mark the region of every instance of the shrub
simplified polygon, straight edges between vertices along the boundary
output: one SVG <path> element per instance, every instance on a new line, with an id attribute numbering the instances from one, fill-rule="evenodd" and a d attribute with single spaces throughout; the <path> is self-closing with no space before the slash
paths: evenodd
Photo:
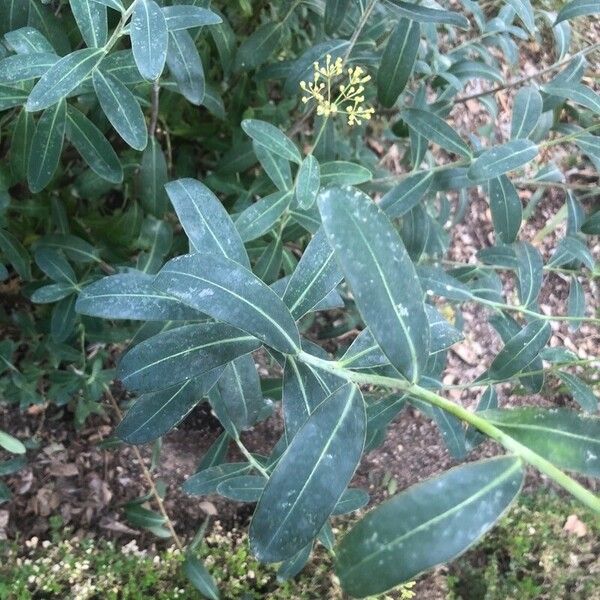
<path id="1" fill-rule="evenodd" d="M 593 364 L 562 348 L 548 347 L 552 323 L 599 323 L 586 315 L 586 282 L 596 268 L 585 237 L 599 233 L 599 213 L 588 213 L 581 202 L 598 192 L 567 183 L 559 167 L 547 160 L 549 147 L 573 143 L 593 166 L 598 166 L 600 98 L 586 82 L 586 60 L 598 43 L 571 53 L 571 20 L 598 12 L 590 2 L 573 0 L 555 14 L 534 9 L 528 0 L 508 1 L 496 10 L 465 0 L 460 11 L 402 1 L 290 0 L 254 10 L 248 2 L 159 6 L 154 0 L 74 0 L 54 8 L 9 3 L 2 25 L 9 54 L 0 64 L 0 107 L 11 111 L 3 123 L 11 129 L 10 170 L 4 170 L 5 228 L 0 234 L 3 257 L 27 285 L 23 290 L 32 302 L 54 305 L 44 322 L 35 321 L 28 335 L 44 336 L 44 372 L 14 367 L 7 379 L 23 404 L 36 397 L 40 375 L 59 399 L 77 398 L 80 423 L 111 380 L 96 346 L 133 337 L 132 347 L 121 359 L 117 376 L 138 397 L 116 431 L 121 440 L 138 445 L 160 439 L 206 396 L 225 431 L 183 487 L 190 494 L 218 493 L 238 501 L 257 502 L 249 531 L 251 549 L 259 561 L 281 563 L 281 575 L 290 576 L 301 570 L 317 537 L 335 552 L 335 570 L 344 589 L 356 598 L 379 593 L 463 552 L 491 527 L 518 495 L 528 463 L 596 511 L 600 500 L 564 470 L 597 477 L 600 467 L 598 402 L 590 386 L 573 371 Z M 487 436 L 508 452 L 497 458 L 467 463 L 403 491 L 370 512 L 336 543 L 328 519 L 363 507 L 369 499 L 365 491 L 348 486 L 363 455 L 383 442 L 388 425 L 409 402 L 437 423 L 453 456 L 460 461 Z M 476 412 L 446 398 L 443 376 L 448 349 L 460 339 L 461 306 L 481 305 L 504 345 L 477 379 L 460 386 L 482 390 Z M 453 225 L 460 221 L 475 187 L 488 197 L 495 243 L 479 250 L 476 263 L 451 263 L 444 259 Z M 281 388 L 284 434 L 266 457 L 245 447 L 239 434 L 274 414 L 272 400 L 263 391 L 252 355 L 267 354 L 283 369 Z M 523 226 L 547 186 L 565 190 L 566 232 L 548 261 L 523 234 Z M 584 410 L 498 409 L 496 387 L 503 383 L 536 394 L 547 379 L 560 380 Z M 336 310 L 363 328 L 357 338 L 334 357 L 304 336 L 317 311 Z M 506 79 L 501 67 L 515 70 L 522 53 L 517 40 L 545 40 L 552 32 L 554 63 L 532 75 Z M 537 301 L 545 276 L 551 273 L 570 283 L 566 315 L 548 315 Z M 403 174 L 388 175 L 364 141 L 366 135 L 392 140 L 401 149 Z M 453 107 L 479 100 L 489 119 L 465 139 L 451 123 Z M 216 586 L 205 567 L 190 554 L 184 568 L 201 593 L 216 598 Z M 167 517 L 134 504 L 128 517 L 164 536 Z M 510 132 L 494 126 L 501 109 L 494 94 L 514 89 Z M 524 211 L 518 188 L 536 189 Z M 245 460 L 227 463 L 228 446 L 235 446 Z M 464 88 L 475 79 L 493 85 L 471 93 Z M 125 328 L 114 331 L 100 319 L 125 320 Z M 64 368 L 76 356 L 66 341 L 79 342 L 78 365 Z M 459 44 L 459 30 L 479 31 Z M 507 278 L 516 284 L 516 298 L 503 283 Z"/>

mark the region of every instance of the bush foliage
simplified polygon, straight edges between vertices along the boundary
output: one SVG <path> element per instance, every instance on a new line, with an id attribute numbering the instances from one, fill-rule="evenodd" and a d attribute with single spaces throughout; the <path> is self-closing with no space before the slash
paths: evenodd
<path id="1" fill-rule="evenodd" d="M 599 323 L 586 308 L 587 284 L 597 271 L 587 238 L 600 232 L 600 214 L 584 207 L 598 192 L 569 185 L 559 166 L 548 161 L 549 147 L 571 145 L 597 170 L 600 159 L 600 99 L 585 74 L 598 43 L 573 50 L 571 22 L 599 12 L 595 2 L 572 0 L 555 13 L 534 8 L 529 0 L 507 0 L 492 7 L 466 0 L 459 4 L 394 0 L 314 0 L 160 3 L 150 0 L 75 0 L 46 4 L 8 0 L 1 8 L 0 105 L 7 157 L 0 175 L 2 276 L 19 289 L 4 316 L 7 338 L 0 345 L 3 396 L 25 407 L 49 399 L 74 406 L 78 424 L 96 410 L 115 373 L 106 367 L 111 343 L 132 340 L 115 374 L 137 398 L 115 433 L 132 445 L 158 441 L 205 398 L 225 429 L 183 488 L 192 495 L 219 494 L 237 501 L 257 503 L 248 533 L 253 554 L 262 562 L 279 563 L 282 578 L 301 571 L 317 538 L 335 553 L 335 571 L 345 591 L 356 598 L 380 593 L 464 552 L 500 518 L 520 492 L 526 464 L 532 465 L 594 510 L 600 510 L 600 499 L 564 471 L 595 477 L 600 473 L 600 424 L 594 392 L 575 370 L 591 364 L 564 348 L 548 346 L 552 322 Z M 403 491 L 366 514 L 340 541 L 334 539 L 329 518 L 365 507 L 368 493 L 349 485 L 362 456 L 382 444 L 389 424 L 409 402 L 437 423 L 452 455 L 460 462 L 487 436 L 507 451 L 497 458 L 466 463 Z M 462 384 L 482 391 L 476 412 L 447 399 L 443 379 L 448 350 L 462 338 L 460 313 L 464 304 L 481 305 L 504 345 L 476 380 Z M 476 262 L 454 264 L 445 258 L 452 229 L 465 213 L 474 189 L 488 198 L 495 243 L 478 251 Z M 565 190 L 566 231 L 548 261 L 522 231 L 547 186 Z M 559 379 L 582 409 L 499 408 L 496 389 L 502 383 L 537 394 L 547 379 Z M 357 338 L 333 357 L 306 336 L 317 311 L 334 311 L 362 329 Z M 247 449 L 239 434 L 271 416 L 279 399 L 285 432 L 266 457 Z M 547 315 L 538 304 L 542 284 L 550 272 L 569 282 L 565 314 Z M 535 74 L 517 77 L 522 42 L 531 39 L 541 43 L 552 63 Z M 402 150 L 402 174 L 388 174 L 365 138 L 394 142 Z M 218 597 L 217 584 L 191 552 L 183 566 L 192 583 L 208 598 Z M 466 133 L 453 123 L 453 108 L 475 101 L 484 108 L 488 121 Z M 139 505 L 128 508 L 131 522 L 169 536 L 167 519 Z M 281 366 L 282 380 L 261 382 L 254 361 L 257 353 Z M 509 128 L 496 127 L 505 110 L 494 94 L 514 89 Z M 230 445 L 241 451 L 244 461 L 227 462 Z M 525 208 L 517 190 L 535 190 Z M 509 275 L 517 290 L 512 295 L 500 273 Z"/>

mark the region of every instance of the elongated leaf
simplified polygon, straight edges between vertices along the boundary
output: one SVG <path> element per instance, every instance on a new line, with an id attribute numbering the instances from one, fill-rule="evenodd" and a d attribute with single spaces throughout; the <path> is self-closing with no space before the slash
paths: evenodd
<path id="1" fill-rule="evenodd" d="M 595 0 L 572 0 L 572 1 L 563 6 L 560 11 L 559 11 L 554 24 L 555 26 L 563 21 L 573 19 L 582 16 L 594 14 L 600 12 L 600 8 Z"/>
<path id="2" fill-rule="evenodd" d="M 186 31 L 174 31 L 169 34 L 168 50 L 166 60 L 170 72 L 176 81 L 180 92 L 191 104 L 201 105 L 205 96 L 205 81 L 203 65 L 194 41 L 190 34 Z"/>
<path id="3" fill-rule="evenodd" d="M 311 208 L 315 203 L 320 186 L 320 168 L 318 162 L 311 153 L 304 159 L 298 171 L 295 190 L 296 198 L 299 208 L 305 210 Z"/>
<path id="4" fill-rule="evenodd" d="M 136 271 L 125 272 L 103 278 L 85 287 L 78 298 L 76 308 L 78 313 L 109 319 L 127 319 L 149 321 L 169 321 L 202 319 L 204 315 L 185 305 L 175 298 L 156 289 L 153 285 L 153 276 Z"/>
<path id="5" fill-rule="evenodd" d="M 391 218 L 395 218 L 402 217 L 418 204 L 429 189 L 434 179 L 434 172 L 430 171 L 426 171 L 421 173 L 416 173 L 404 179 L 401 183 L 394 187 L 381 198 L 380 205 L 381 209 Z"/>
<path id="6" fill-rule="evenodd" d="M 216 196 L 202 183 L 194 179 L 186 178 L 170 182 L 165 186 L 167 193 L 192 246 L 197 250 L 219 254 L 236 261 L 249 269 L 250 263 L 242 241 L 226 210 Z"/>
<path id="7" fill-rule="evenodd" d="M 578 279 L 575 275 L 571 275 L 568 300 L 568 316 L 573 317 L 584 317 L 585 313 L 585 294 L 582 286 Z M 569 324 L 570 329 L 575 330 L 579 328 L 580 323 L 576 321 Z"/>
<path id="8" fill-rule="evenodd" d="M 22 55 L 12 55 L 5 58 L 0 61 L 0 84 L 7 84 L 11 85 L 17 83 L 40 77 L 59 60 L 59 57 L 53 53 L 34 53 Z"/>
<path id="9" fill-rule="evenodd" d="M 567 409 L 556 409 L 550 410 L 528 407 L 511 410 L 491 410 L 480 413 L 484 418 L 524 445 L 530 448 L 557 466 L 593 477 L 600 478 L 600 418 L 584 416 Z"/>
<path id="10" fill-rule="evenodd" d="M 176 5 L 174 6 L 166 6 L 162 8 L 166 21 L 168 30 L 172 32 L 180 30 L 222 23 L 222 18 L 214 12 L 205 8 L 199 6 L 189 5 Z"/>
<path id="11" fill-rule="evenodd" d="M 31 296 L 31 301 L 34 303 L 53 303 L 65 298 L 73 293 L 73 288 L 71 285 L 63 283 L 46 285 L 36 289 Z"/>
<path id="12" fill-rule="evenodd" d="M 302 158 L 295 144 L 282 132 L 276 127 L 264 121 L 251 119 L 242 120 L 242 128 L 248 136 L 271 152 L 298 164 L 302 163 Z"/>
<path id="13" fill-rule="evenodd" d="M 543 86 L 543 91 L 547 93 L 576 103 L 590 110 L 596 114 L 600 114 L 600 95 L 595 92 L 590 88 L 583 84 L 579 83 L 558 82 L 554 81 Z"/>
<path id="14" fill-rule="evenodd" d="M 589 235 L 600 235 L 600 209 L 586 219 L 581 228 L 582 232 Z"/>
<path id="15" fill-rule="evenodd" d="M 493 361 L 487 375 L 492 379 L 502 381 L 510 378 L 528 366 L 539 354 L 550 338 L 551 328 L 548 321 L 536 320 L 525 326 L 519 333 L 509 340 Z"/>
<path id="16" fill-rule="evenodd" d="M 421 265 L 416 268 L 422 288 L 427 295 L 438 295 L 446 298 L 450 300 L 463 301 L 468 301 L 473 299 L 473 295 L 469 288 L 458 280 L 447 273 L 440 267 L 423 266 Z"/>
<path id="17" fill-rule="evenodd" d="M 125 85 L 134 85 L 144 81 L 138 70 L 131 50 L 127 49 L 109 53 L 100 63 L 99 68 L 105 73 L 109 73 L 117 78 Z"/>
<path id="18" fill-rule="evenodd" d="M 586 245 L 582 240 L 574 236 L 565 236 L 559 243 L 554 253 L 548 262 L 548 266 L 561 266 L 573 262 L 575 262 L 583 264 L 593 271 L 595 264 L 594 259 Z"/>
<path id="19" fill-rule="evenodd" d="M 265 487 L 266 481 L 263 476 L 251 475 L 241 475 L 224 481 L 217 486 L 217 493 L 230 499 L 240 502 L 257 502 Z"/>
<path id="20" fill-rule="evenodd" d="M 283 295 L 283 300 L 295 319 L 299 319 L 310 311 L 334 289 L 341 280 L 343 276 L 335 259 L 334 252 L 329 243 L 324 230 L 320 229 L 311 240 L 291 277 Z"/>
<path id="21" fill-rule="evenodd" d="M 357 306 L 376 340 L 392 364 L 411 380 L 418 379 L 428 355 L 428 342 L 427 321 L 419 281 L 413 265 L 399 236 L 391 223 L 381 210 L 365 195 L 350 188 L 331 188 L 323 193 L 319 199 L 319 206 L 328 240 L 335 252 L 343 272 L 353 292 Z"/>
<path id="22" fill-rule="evenodd" d="M 371 180 L 373 176 L 370 170 L 362 165 L 345 161 L 334 161 L 321 164 L 321 186 L 334 185 L 358 185 Z"/>
<path id="23" fill-rule="evenodd" d="M 51 321 L 51 326 L 50 330 L 53 341 L 57 343 L 63 342 L 69 338 L 74 330 L 77 316 L 75 309 L 76 295 L 71 295 L 57 302 L 52 312 Z"/>
<path id="24" fill-rule="evenodd" d="M 35 124 L 32 114 L 22 109 L 19 114 L 14 127 L 10 147 L 10 158 L 11 170 L 14 177 L 18 180 L 26 178 L 28 161 L 35 130 Z"/>
<path id="25" fill-rule="evenodd" d="M 515 187 L 507 176 L 501 175 L 490 180 L 489 185 L 490 209 L 495 230 L 500 241 L 507 244 L 513 242 L 517 237 L 521 224 L 523 216 L 522 204 Z"/>
<path id="26" fill-rule="evenodd" d="M 197 325 L 188 325 L 161 333 L 134 346 L 121 360 L 118 371 L 119 377 L 128 389 L 142 392 L 163 389 L 202 375 L 242 355 L 257 349 L 261 345 L 257 340 L 241 331 L 224 323 L 205 323 Z"/>
<path id="27" fill-rule="evenodd" d="M 471 150 L 450 125 L 433 113 L 423 110 L 415 108 L 410 108 L 402 111 L 402 117 L 409 127 L 413 128 L 421 135 L 449 151 L 467 157 L 471 157 Z"/>
<path id="28" fill-rule="evenodd" d="M 35 261 L 39 268 L 49 277 L 56 282 L 69 284 L 74 288 L 77 284 L 77 279 L 75 273 L 70 265 L 62 255 L 57 250 L 41 247 L 35 251 Z"/>
<path id="29" fill-rule="evenodd" d="M 159 273 L 154 282 L 157 288 L 175 296 L 180 299 L 183 303 L 205 312 L 214 318 L 225 321 L 250 333 L 266 344 L 284 353 L 297 353 L 300 344 L 298 330 L 292 315 L 279 297 L 252 273 L 237 263 L 226 258 L 215 255 L 203 255 L 195 254 L 176 258 L 168 262 Z"/>
<path id="30" fill-rule="evenodd" d="M 476 412 L 479 412 L 492 409 L 496 409 L 498 406 L 498 399 L 496 391 L 492 386 L 488 386 L 481 395 L 476 408 Z M 475 428 L 469 425 L 466 430 L 465 435 L 465 439 L 467 446 L 467 448 L 472 449 L 481 443 L 487 438 Z"/>
<path id="31" fill-rule="evenodd" d="M 381 593 L 402 582 L 414 579 L 419 573 L 436 565 L 450 560 L 464 551 L 492 527 L 510 505 L 519 492 L 523 479 L 521 460 L 511 457 L 502 457 L 473 463 L 452 469 L 439 476 L 413 486 L 380 505 L 357 523 L 343 539 L 336 550 L 336 572 L 346 593 L 360 598 Z"/>
<path id="32" fill-rule="evenodd" d="M 275 562 L 290 558 L 315 538 L 340 499 L 358 465 L 364 444 L 366 421 L 362 395 L 357 387 L 349 383 L 343 386 L 322 402 L 292 440 L 273 472 L 260 499 L 249 529 L 251 548 L 260 561 Z"/>
<path id="33" fill-rule="evenodd" d="M 390 35 L 380 62 L 377 78 L 377 87 L 378 97 L 383 106 L 392 107 L 403 91 L 411 75 L 419 48 L 420 36 L 420 27 L 418 21 L 405 18 L 401 18 Z"/>
<path id="34" fill-rule="evenodd" d="M 507 172 L 514 170 L 532 160 L 538 154 L 538 147 L 533 142 L 523 139 L 517 139 L 492 148 L 484 152 L 475 160 L 469 168 L 467 173 L 469 178 L 474 181 L 482 181 L 498 177 Z"/>
<path id="35" fill-rule="evenodd" d="M 235 226 L 241 238 L 245 242 L 250 241 L 259 237 L 268 231 L 277 221 L 288 207 L 292 199 L 293 192 L 291 190 L 283 192 L 277 192 L 261 199 L 244 210 L 238 217 L 235 222 Z"/>
<path id="36" fill-rule="evenodd" d="M 249 70 L 258 67 L 268 59 L 278 47 L 283 37 L 283 23 L 276 23 L 271 21 L 263 24 L 256 29 L 240 46 L 235 57 L 235 66 L 241 70 Z"/>
<path id="37" fill-rule="evenodd" d="M 163 70 L 166 60 L 169 38 L 166 20 L 161 8 L 154 0 L 137 0 L 131 19 L 130 34 L 132 49 L 136 64 L 141 75 L 149 81 L 154 81 L 159 78 Z"/>
<path id="38" fill-rule="evenodd" d="M 7 230 L 0 228 L 0 249 L 4 255 L 4 259 L 8 261 L 23 280 L 31 280 L 31 275 L 30 258 L 28 252 L 19 240 Z"/>
<path id="39" fill-rule="evenodd" d="M 517 93 L 514 100 L 511 127 L 511 139 L 528 138 L 535 129 L 542 114 L 543 102 L 541 95 L 536 88 L 530 87 L 523 87 Z"/>
<path id="40" fill-rule="evenodd" d="M 226 463 L 205 469 L 196 473 L 187 479 L 182 487 L 185 492 L 192 495 L 204 495 L 216 492 L 217 486 L 224 481 L 246 474 L 250 471 L 251 467 L 248 463 Z"/>
<path id="41" fill-rule="evenodd" d="M 99 70 L 95 70 L 93 74 L 93 85 L 102 109 L 113 126 L 126 143 L 136 150 L 142 150 L 146 147 L 148 139 L 146 125 L 143 113 L 137 100 L 127 87 L 114 76 L 109 73 L 103 73 Z"/>
<path id="42" fill-rule="evenodd" d="M 543 281 L 543 260 L 539 251 L 529 243 L 525 242 L 519 242 L 515 244 L 515 252 L 518 262 L 517 275 L 519 296 L 522 306 L 527 307 L 535 307 L 537 304 L 537 300 Z"/>
<path id="43" fill-rule="evenodd" d="M 369 494 L 364 490 L 357 488 L 347 488 L 335 507 L 331 515 L 336 515 L 347 514 L 360 509 L 367 505 L 369 501 Z"/>
<path id="44" fill-rule="evenodd" d="M 214 579 L 210 574 L 204 564 L 198 560 L 195 556 L 188 554 L 185 559 L 183 566 L 185 575 L 195 588 L 206 598 L 210 600 L 219 600 L 220 596 Z"/>
<path id="45" fill-rule="evenodd" d="M 9 434 L 1 430 L 0 431 L 0 446 L 10 453 L 15 454 L 26 454 L 26 448 L 20 440 Z"/>
<path id="46" fill-rule="evenodd" d="M 266 149 L 266 147 L 259 144 L 254 139 L 253 144 L 253 150 L 261 165 L 270 179 L 280 191 L 289 191 L 292 187 L 292 175 L 289 161 L 284 157 L 278 155 Z"/>
<path id="47" fill-rule="evenodd" d="M 598 413 L 598 399 L 594 393 L 592 388 L 581 380 L 580 378 L 570 373 L 563 371 L 558 371 L 558 375 L 562 382 L 566 385 L 574 400 L 582 407 L 584 411 L 591 413 Z"/>
<path id="48" fill-rule="evenodd" d="M 339 29 L 350 7 L 350 0 L 327 0 L 325 5 L 324 24 L 326 33 L 331 36 Z"/>
<path id="49" fill-rule="evenodd" d="M 94 0 L 69 0 L 70 6 L 82 36 L 87 46 L 91 48 L 98 48 L 105 45 L 107 40 L 107 14 L 106 7 Z"/>
<path id="50" fill-rule="evenodd" d="M 530 33 L 534 34 L 536 30 L 534 12 L 530 0 L 507 0 L 507 4 L 512 7 L 515 12 Z"/>
<path id="51" fill-rule="evenodd" d="M 13 30 L 9 30 L 4 36 L 8 46 L 18 54 L 39 53 L 54 53 L 55 51 L 52 45 L 42 33 L 33 27 L 25 26 Z"/>
<path id="52" fill-rule="evenodd" d="M 92 122 L 73 106 L 69 105 L 67 109 L 67 118 L 66 135 L 68 139 L 75 147 L 85 161 L 96 174 L 110 182 L 117 184 L 123 181 L 123 169 L 118 157 L 112 147 L 98 128 Z"/>
<path id="53" fill-rule="evenodd" d="M 42 110 L 55 104 L 64 98 L 82 82 L 95 68 L 106 54 L 104 49 L 89 48 L 75 51 L 62 58 L 46 71 L 33 88 L 27 100 L 25 107 L 27 111 L 33 112 Z"/>
<path id="54" fill-rule="evenodd" d="M 439 313 L 437 309 L 430 305 L 426 305 L 426 311 L 429 324 L 430 353 L 433 354 L 447 349 L 458 342 L 463 339 L 462 333 L 454 327 Z"/>
<path id="55" fill-rule="evenodd" d="M 265 405 L 260 386 L 260 380 L 253 359 L 249 354 L 237 358 L 228 364 L 220 377 L 216 388 L 210 398 L 211 404 L 216 415 L 227 430 L 226 424 L 230 422 L 234 429 L 229 434 L 236 438 L 239 433 L 251 427 L 257 422 Z"/>
<path id="56" fill-rule="evenodd" d="M 58 166 L 63 145 L 66 122 L 66 103 L 64 99 L 45 111 L 38 121 L 31 145 L 28 167 L 27 178 L 30 190 L 35 193 L 43 190 L 51 180 Z"/>
<path id="57" fill-rule="evenodd" d="M 165 157 L 160 145 L 156 138 L 153 136 L 144 151 L 140 166 L 140 181 L 142 188 L 142 204 L 147 211 L 158 218 L 162 218 L 167 208 L 167 196 L 165 190 L 165 185 L 168 179 L 167 165 Z"/>
<path id="58" fill-rule="evenodd" d="M 216 382 L 222 372 L 222 368 L 218 367 L 198 378 L 190 379 L 173 387 L 140 396 L 126 413 L 124 417 L 115 430 L 115 435 L 127 443 L 132 444 L 144 444 L 155 440 L 168 432 L 185 418 L 188 413 L 201 401 L 203 397 Z"/>
<path id="59" fill-rule="evenodd" d="M 425 23 L 436 23 L 445 24 L 458 27 L 462 29 L 469 29 L 469 24 L 468 19 L 463 15 L 458 12 L 434 9 L 400 0 L 388 0 L 389 3 L 394 6 L 398 13 L 403 16 L 414 21 Z"/>

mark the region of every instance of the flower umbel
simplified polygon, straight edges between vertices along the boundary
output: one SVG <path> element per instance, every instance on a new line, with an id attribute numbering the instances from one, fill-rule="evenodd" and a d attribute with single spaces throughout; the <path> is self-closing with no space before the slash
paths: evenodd
<path id="1" fill-rule="evenodd" d="M 302 102 L 306 103 L 313 99 L 316 103 L 317 115 L 327 117 L 343 112 L 346 116 L 349 126 L 360 125 L 363 120 L 369 120 L 375 112 L 374 108 L 365 105 L 364 86 L 372 78 L 360 67 L 348 68 L 346 72 L 348 83 L 340 84 L 337 91 L 337 95 L 333 95 L 335 79 L 344 74 L 343 61 L 339 56 L 334 62 L 332 58 L 328 53 L 324 67 L 316 61 L 313 66 L 313 80 L 308 82 L 302 80 L 299 85 L 305 94 L 302 98 Z"/>

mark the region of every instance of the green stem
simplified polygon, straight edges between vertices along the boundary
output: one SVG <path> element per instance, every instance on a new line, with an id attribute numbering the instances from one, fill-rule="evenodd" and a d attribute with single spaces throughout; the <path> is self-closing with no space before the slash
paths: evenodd
<path id="1" fill-rule="evenodd" d="M 253 467 L 263 476 L 267 479 L 269 479 L 269 474 L 264 468 L 252 455 L 237 436 L 234 441 L 244 456 Z"/>
<path id="2" fill-rule="evenodd" d="M 121 18 L 111 36 L 107 42 L 104 47 L 105 51 L 107 52 L 113 47 L 120 37 L 125 26 L 132 14 L 136 4 L 138 0 L 133 0 L 131 4 L 122 15 Z"/>
<path id="3" fill-rule="evenodd" d="M 489 422 L 484 418 L 441 396 L 409 381 L 371 374 L 354 372 L 341 367 L 337 361 L 326 361 L 302 351 L 298 355 L 298 359 L 335 374 L 355 383 L 359 384 L 380 386 L 405 392 L 430 404 L 442 409 L 474 427 L 499 443 L 506 449 L 515 454 L 548 476 L 579 500 L 595 511 L 600 512 L 600 499 L 547 460 L 519 442 Z"/>

